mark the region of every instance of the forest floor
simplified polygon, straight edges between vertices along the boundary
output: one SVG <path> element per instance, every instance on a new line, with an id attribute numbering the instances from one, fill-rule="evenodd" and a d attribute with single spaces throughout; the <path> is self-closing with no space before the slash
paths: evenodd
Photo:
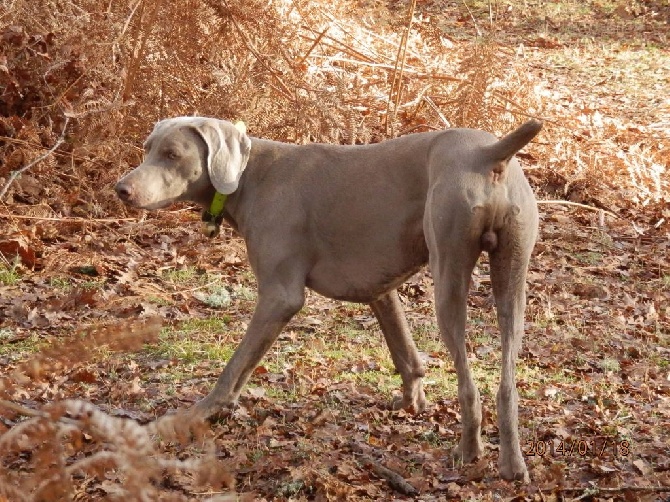
<path id="1" fill-rule="evenodd" d="M 483 400 L 486 455 L 470 466 L 454 464 L 449 455 L 460 434 L 460 418 L 453 364 L 439 337 L 434 315 L 432 280 L 427 270 L 419 273 L 401 288 L 401 296 L 427 369 L 425 387 L 430 406 L 421 414 L 389 410 L 388 403 L 401 386 L 380 331 L 367 306 L 333 301 L 312 293 L 252 376 L 235 409 L 195 443 L 162 442 L 159 454 L 184 460 L 211 452 L 228 475 L 218 491 L 222 498 L 236 492 L 241 499 L 342 500 L 434 500 L 450 498 L 468 500 L 663 500 L 670 496 L 670 324 L 669 207 L 658 204 L 615 211 L 619 217 L 570 205 L 540 203 L 540 237 L 530 266 L 525 337 L 517 368 L 521 442 L 532 480 L 528 486 L 499 480 L 496 467 L 498 442 L 495 402 L 500 363 L 499 339 L 485 255 L 474 273 L 469 303 L 468 354 Z M 18 248 L 24 263 L 0 262 L 0 373 L 13 390 L 14 408 L 0 414 L 0 433 L 12 431 L 27 412 L 67 398 L 91 402 L 108 416 L 148 423 L 168 412 L 189 407 L 209 391 L 244 333 L 256 302 L 255 281 L 246 261 L 244 244 L 229 228 L 214 242 L 200 235 L 197 209 L 185 206 L 125 220 L 12 220 L 22 231 L 0 238 L 0 250 Z M 588 12 L 574 12 L 546 35 L 549 18 L 497 22 L 499 43 L 515 51 L 524 42 L 527 54 L 523 64 L 565 109 L 649 133 L 665 152 L 670 144 L 670 52 L 658 25 L 638 23 L 634 15 L 613 24 Z M 86 334 L 87 326 L 105 325 L 113 333 L 132 332 L 135 318 L 160 319 L 152 341 L 133 351 L 94 348 L 80 360 L 66 357 Z M 113 496 L 123 474 L 113 469 L 102 475 L 75 476 L 76 501 Z M 0 455 L 13 482 L 34 487 L 39 458 L 24 447 Z M 200 488 L 193 476 L 170 471 L 154 481 L 162 492 L 197 500 L 211 499 L 217 492 Z M 540 199 L 558 199 L 547 164 L 534 153 L 520 158 Z M 46 362 L 49 373 L 31 384 L 9 383 L 17 367 L 24 372 L 37 353 L 58 354 Z M 71 461 L 93 455 L 106 447 L 92 433 L 64 449 Z M 444 29 L 458 45 L 469 20 L 445 14 Z M 614 210 L 627 206 L 625 201 L 600 198 L 598 207 Z M 403 479 L 407 485 L 390 483 L 380 465 Z"/>

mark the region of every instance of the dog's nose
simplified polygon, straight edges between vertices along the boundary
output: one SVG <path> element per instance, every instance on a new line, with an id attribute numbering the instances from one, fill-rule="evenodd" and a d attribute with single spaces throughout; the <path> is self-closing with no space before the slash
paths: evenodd
<path id="1" fill-rule="evenodd" d="M 115 185 L 115 190 L 119 198 L 124 201 L 128 201 L 132 195 L 132 186 L 120 182 Z"/>

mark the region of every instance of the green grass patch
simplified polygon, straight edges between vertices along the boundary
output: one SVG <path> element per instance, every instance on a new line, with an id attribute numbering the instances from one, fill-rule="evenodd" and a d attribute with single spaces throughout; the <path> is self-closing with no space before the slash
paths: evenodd
<path id="1" fill-rule="evenodd" d="M 660 354 L 656 353 L 652 353 L 650 357 L 651 362 L 661 370 L 667 370 L 670 366 L 670 359 Z"/>
<path id="2" fill-rule="evenodd" d="M 11 286 L 17 284 L 20 280 L 20 275 L 18 271 L 16 263 L 0 263 L 0 284 L 7 286 Z"/>
<path id="3" fill-rule="evenodd" d="M 69 291 L 72 287 L 72 283 L 69 278 L 59 277 L 51 277 L 49 280 L 49 285 L 53 288 L 58 289 L 64 291 Z"/>
<path id="4" fill-rule="evenodd" d="M 67 277 L 59 277 L 57 276 L 49 278 L 49 284 L 52 288 L 67 292 L 71 291 L 74 287 L 89 290 L 100 289 L 104 287 L 107 281 L 103 278 L 90 279 L 80 282 Z"/>
<path id="5" fill-rule="evenodd" d="M 282 403 L 291 403 L 299 401 L 300 397 L 309 391 L 306 389 L 301 389 L 297 387 L 287 388 L 268 384 L 264 384 L 260 387 L 264 390 L 266 398 L 276 400 Z M 257 388 L 258 386 L 251 384 L 247 388 Z"/>
<path id="6" fill-rule="evenodd" d="M 602 253 L 590 251 L 585 253 L 576 253 L 575 258 L 582 263 L 587 265 L 594 266 L 602 263 L 603 259 Z"/>
<path id="7" fill-rule="evenodd" d="M 354 383 L 357 385 L 374 387 L 380 394 L 389 398 L 395 390 L 401 389 L 401 379 L 399 374 L 390 374 L 386 371 L 372 370 L 359 372 L 344 372 L 333 377 L 335 381 L 340 382 L 345 381 Z"/>
<path id="8" fill-rule="evenodd" d="M 165 281 L 174 285 L 187 285 L 194 282 L 198 283 L 201 282 L 203 277 L 207 277 L 203 274 L 199 273 L 195 267 L 186 267 L 181 269 L 172 269 L 164 270 L 161 275 Z"/>
<path id="9" fill-rule="evenodd" d="M 4 356 L 9 358 L 13 361 L 20 361 L 25 359 L 29 356 L 38 352 L 45 344 L 44 340 L 40 338 L 37 334 L 32 334 L 25 338 L 17 340 L 15 338 L 15 332 L 10 328 L 0 328 L 0 356 Z"/>
<path id="10" fill-rule="evenodd" d="M 605 358 L 599 362 L 599 365 L 602 370 L 606 372 L 618 372 L 620 369 L 620 364 L 618 360 L 613 358 Z"/>
<path id="11" fill-rule="evenodd" d="M 197 318 L 186 320 L 178 326 L 164 329 L 161 334 L 159 343 L 148 350 L 158 356 L 168 358 L 175 358 L 185 363 L 194 363 L 205 360 L 226 361 L 231 357 L 237 342 L 232 339 L 230 329 L 226 326 L 230 319 L 226 316 L 221 317 Z"/>
<path id="12" fill-rule="evenodd" d="M 412 327 L 412 330 L 414 338 L 417 342 L 422 341 L 429 341 L 433 342 L 436 341 L 441 343 L 439 328 L 436 323 L 432 322 L 422 322 Z"/>
<path id="13" fill-rule="evenodd" d="M 90 290 L 103 288 L 105 286 L 106 280 L 107 279 L 101 278 L 99 279 L 88 280 L 83 282 L 79 285 L 79 286 L 84 289 Z"/>
<path id="14" fill-rule="evenodd" d="M 184 332 L 185 334 L 196 333 L 204 333 L 217 334 L 229 329 L 227 326 L 230 321 L 230 316 L 224 315 L 204 318 L 193 318 L 183 321 L 179 326 L 178 330 Z"/>
<path id="15" fill-rule="evenodd" d="M 146 297 L 147 301 L 156 305 L 161 306 L 168 306 L 174 304 L 174 301 L 168 299 L 163 297 L 159 297 L 154 295 L 150 295 Z"/>

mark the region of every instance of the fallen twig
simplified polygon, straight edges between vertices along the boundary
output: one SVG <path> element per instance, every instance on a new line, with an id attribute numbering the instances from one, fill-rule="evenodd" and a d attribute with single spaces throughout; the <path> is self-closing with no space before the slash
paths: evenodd
<path id="1" fill-rule="evenodd" d="M 24 172 L 43 160 L 53 153 L 64 141 L 68 123 L 70 118 L 66 116 L 61 135 L 54 145 L 45 153 L 25 166 L 17 170 L 12 172 L 4 186 L 0 192 L 0 200 L 2 200 L 14 180 L 20 176 Z"/>
<path id="2" fill-rule="evenodd" d="M 78 222 L 109 223 L 131 221 L 141 221 L 137 218 L 94 218 L 72 217 L 45 217 L 21 215 L 17 215 L 0 213 L 0 218 L 11 219 L 22 219 L 46 221 L 69 222 Z"/>
<path id="3" fill-rule="evenodd" d="M 384 466 L 367 455 L 361 455 L 360 461 L 371 468 L 374 473 L 380 477 L 385 479 L 393 489 L 407 496 L 415 496 L 419 494 L 418 490 L 408 482 L 399 474 Z"/>
<path id="4" fill-rule="evenodd" d="M 561 492 L 584 492 L 578 497 L 567 500 L 576 501 L 581 500 L 603 494 L 612 494 L 626 492 L 641 492 L 664 493 L 670 492 L 670 486 L 658 486 L 654 487 L 634 486 L 624 485 L 617 487 L 565 487 L 560 489 Z"/>
<path id="5" fill-rule="evenodd" d="M 418 495 L 419 491 L 412 485 L 408 482 L 398 473 L 384 466 L 369 455 L 365 453 L 363 445 L 359 444 L 355 441 L 351 441 L 350 446 L 353 451 L 358 454 L 362 464 L 368 467 L 378 476 L 386 480 L 393 489 L 405 495 L 412 496 Z"/>
<path id="6" fill-rule="evenodd" d="M 584 204 L 570 201 L 560 200 L 538 200 L 536 204 L 546 204 L 565 205 L 574 206 L 593 211 L 601 212 L 610 216 L 616 219 L 619 219 L 619 216 L 609 211 Z"/>

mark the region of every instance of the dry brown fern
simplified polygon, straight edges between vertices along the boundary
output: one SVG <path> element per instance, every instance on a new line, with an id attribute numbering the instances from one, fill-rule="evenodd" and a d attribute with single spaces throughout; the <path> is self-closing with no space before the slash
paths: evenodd
<path id="1" fill-rule="evenodd" d="M 210 490 L 220 493 L 234 489 L 234 478 L 216 457 L 208 437 L 209 428 L 203 421 L 188 413 L 168 415 L 143 426 L 131 419 L 112 416 L 86 401 L 69 399 L 45 404 L 40 409 L 28 408 L 16 402 L 15 397 L 30 395 L 33 386 L 90 359 L 100 345 L 123 352 L 137 349 L 147 342 L 155 341 L 160 325 L 155 319 L 144 322 L 124 322 L 113 325 L 92 328 L 55 344 L 21 365 L 14 374 L 0 380 L 0 407 L 6 420 L 16 424 L 0 435 L 0 496 L 12 500 L 43 501 L 72 500 L 74 494 L 85 488 L 89 493 L 104 492 L 109 500 L 189 500 L 173 490 L 164 488 L 161 481 L 166 476 L 182 476 L 180 483 L 185 489 Z M 196 441 L 200 450 L 185 460 L 177 459 L 166 445 L 177 443 L 185 447 Z"/>
<path id="2" fill-rule="evenodd" d="M 459 127 L 481 128 L 486 130 L 490 130 L 496 114 L 492 112 L 490 105 L 491 101 L 491 86 L 496 80 L 501 78 L 505 65 L 505 60 L 501 55 L 499 46 L 488 40 L 478 40 L 473 43 L 471 53 L 461 61 L 458 74 L 464 80 L 456 87 L 449 115 L 452 125 Z"/>
<path id="3" fill-rule="evenodd" d="M 156 340 L 162 323 L 159 319 L 153 318 L 148 320 L 136 321 L 125 321 L 114 324 L 86 328 L 65 340 L 61 340 L 42 350 L 32 358 L 22 364 L 9 376 L 0 378 L 0 399 L 12 399 L 17 386 L 24 392 L 33 384 L 53 374 L 75 365 L 83 363 L 95 356 L 97 349 L 104 346 L 109 350 L 122 352 L 137 350 L 145 344 Z"/>

